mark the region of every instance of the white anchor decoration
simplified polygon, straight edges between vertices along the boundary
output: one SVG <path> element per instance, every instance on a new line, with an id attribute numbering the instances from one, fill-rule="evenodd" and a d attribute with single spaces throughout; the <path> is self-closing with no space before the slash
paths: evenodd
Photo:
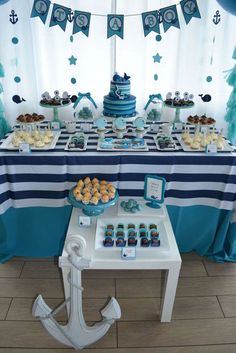
<path id="1" fill-rule="evenodd" d="M 81 349 L 92 344 L 104 336 L 115 321 L 121 317 L 121 312 L 119 304 L 113 296 L 104 309 L 101 310 L 101 314 L 103 318 L 101 321 L 92 326 L 87 326 L 83 316 L 82 307 L 82 292 L 83 288 L 81 286 L 81 271 L 85 268 L 90 266 L 90 260 L 83 258 L 83 253 L 86 246 L 85 240 L 82 236 L 76 235 L 71 235 L 66 242 L 65 247 L 68 254 L 68 260 L 71 264 L 68 279 L 70 286 L 70 297 L 56 309 L 52 310 L 45 302 L 41 295 L 38 296 L 35 301 L 32 310 L 32 315 L 40 320 L 45 329 L 58 341 L 63 344 L 77 349 Z M 62 309 L 65 305 L 69 305 L 69 316 L 68 323 L 64 326 L 59 324 L 54 318 L 55 314 Z"/>

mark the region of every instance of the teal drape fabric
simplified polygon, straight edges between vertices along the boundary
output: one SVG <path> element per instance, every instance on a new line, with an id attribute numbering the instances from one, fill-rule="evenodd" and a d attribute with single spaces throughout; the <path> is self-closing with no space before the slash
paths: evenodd
<path id="1" fill-rule="evenodd" d="M 12 256 L 47 257 L 60 255 L 62 251 L 72 208 L 69 206 L 58 208 L 43 208 L 37 207 L 17 209 L 10 209 L 0 217 L 0 262 L 3 262 Z M 236 261 L 236 223 L 230 223 L 231 211 L 217 209 L 212 207 L 202 206 L 181 207 L 173 206 L 168 206 L 168 211 L 179 249 L 182 252 L 186 252 L 195 251 L 201 255 L 205 255 L 218 262 L 227 261 Z"/>
<path id="2" fill-rule="evenodd" d="M 0 99 L 0 139 L 2 139 L 9 130 L 10 132 L 10 126 L 6 119 L 5 120 L 4 111 L 5 111 L 4 108 L 1 98 Z M 2 64 L 0 62 L 0 78 L 3 78 L 4 76 L 4 69 Z M 0 96 L 3 92 L 3 86 L 1 82 L 0 83 Z"/>

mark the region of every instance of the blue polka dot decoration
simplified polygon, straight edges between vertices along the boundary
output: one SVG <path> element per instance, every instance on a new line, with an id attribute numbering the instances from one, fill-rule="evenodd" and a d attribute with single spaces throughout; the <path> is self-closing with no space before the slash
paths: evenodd
<path id="1" fill-rule="evenodd" d="M 18 45 L 19 39 L 17 37 L 13 37 L 12 39 L 12 43 L 16 45 L 17 43 Z"/>
<path id="2" fill-rule="evenodd" d="M 70 42 L 73 42 L 74 38 L 72 34 L 70 37 Z"/>
<path id="3" fill-rule="evenodd" d="M 212 76 L 207 76 L 206 80 L 207 82 L 211 82 L 213 80 Z"/>
<path id="4" fill-rule="evenodd" d="M 76 79 L 75 78 L 71 78 L 71 82 L 72 84 L 76 84 Z"/>
<path id="5" fill-rule="evenodd" d="M 154 76 L 154 80 L 157 81 L 158 79 L 158 75 L 156 73 Z"/>
<path id="6" fill-rule="evenodd" d="M 19 76 L 15 76 L 17 77 L 14 77 L 14 81 L 17 83 L 20 83 L 21 82 L 21 78 Z"/>
<path id="7" fill-rule="evenodd" d="M 158 42 L 162 40 L 162 36 L 158 34 L 157 36 L 156 34 L 156 41 L 158 41 Z"/>

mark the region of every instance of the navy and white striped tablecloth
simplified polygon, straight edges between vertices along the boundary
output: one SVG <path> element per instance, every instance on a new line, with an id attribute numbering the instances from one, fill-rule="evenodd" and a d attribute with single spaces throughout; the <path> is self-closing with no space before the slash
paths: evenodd
<path id="1" fill-rule="evenodd" d="M 0 214 L 4 213 L 9 207 L 31 207 L 35 206 L 60 207 L 67 204 L 68 190 L 73 187 L 78 179 L 87 175 L 104 178 L 112 182 L 118 187 L 120 196 L 143 196 L 144 176 L 148 173 L 155 174 L 165 177 L 167 181 L 167 188 L 164 201 L 169 205 L 185 206 L 200 205 L 212 206 L 221 209 L 236 210 L 236 153 L 219 153 L 213 157 L 202 153 L 192 153 L 184 152 L 180 149 L 174 152 L 158 152 L 153 137 L 155 133 L 148 132 L 145 136 L 150 152 L 97 152 L 97 136 L 94 130 L 88 133 L 89 137 L 87 150 L 80 152 L 66 152 L 64 149 L 69 135 L 64 128 L 62 132 L 54 151 L 34 151 L 30 154 L 24 155 L 14 151 L 1 150 L 0 155 Z M 106 136 L 115 136 L 112 132 Z M 131 123 L 127 126 L 131 128 Z M 176 139 L 176 143 L 180 147 Z"/>

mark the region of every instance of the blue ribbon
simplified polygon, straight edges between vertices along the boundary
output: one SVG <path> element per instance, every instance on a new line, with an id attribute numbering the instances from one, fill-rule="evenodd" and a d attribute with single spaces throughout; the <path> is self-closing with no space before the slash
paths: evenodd
<path id="1" fill-rule="evenodd" d="M 162 94 L 157 93 L 159 94 L 153 94 L 149 96 L 149 99 L 144 108 L 144 110 L 146 110 L 150 104 L 151 103 L 157 98 L 159 100 L 163 101 L 163 99 L 161 95 Z"/>
<path id="2" fill-rule="evenodd" d="M 97 105 L 91 96 L 90 92 L 84 93 L 80 93 L 79 91 L 77 99 L 74 104 L 73 107 L 75 109 L 81 100 L 81 99 L 85 97 L 94 105 L 95 109 L 99 108 L 97 106 Z"/>

